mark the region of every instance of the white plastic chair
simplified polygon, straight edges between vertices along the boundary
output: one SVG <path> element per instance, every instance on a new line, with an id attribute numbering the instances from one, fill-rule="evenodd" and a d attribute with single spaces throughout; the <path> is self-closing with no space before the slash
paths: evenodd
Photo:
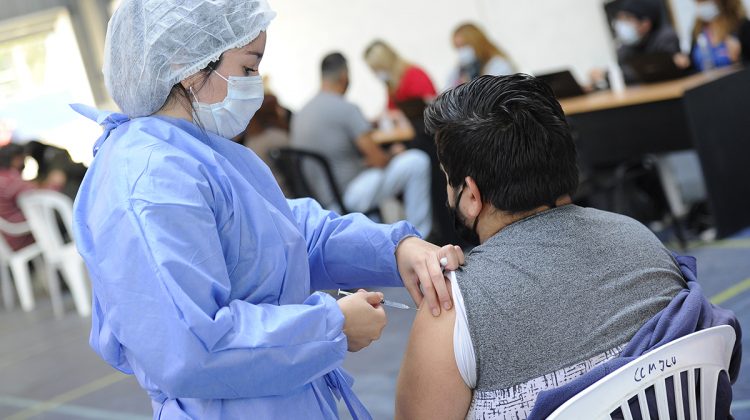
<path id="1" fill-rule="evenodd" d="M 15 251 L 10 247 L 2 233 L 14 236 L 24 235 L 30 233 L 30 229 L 27 223 L 23 222 L 17 223 L 12 223 L 0 218 L 0 290 L 2 290 L 3 298 L 6 309 L 12 309 L 14 305 L 13 291 L 10 281 L 10 273 L 12 276 L 21 306 L 24 311 L 31 311 L 34 307 L 34 298 L 29 269 L 29 262 L 33 263 L 40 270 L 41 250 L 37 243 L 31 244 L 19 250 Z"/>
<path id="2" fill-rule="evenodd" d="M 88 316 L 91 312 L 89 285 L 83 260 L 78 253 L 74 242 L 65 242 L 58 225 L 56 214 L 59 215 L 67 232 L 72 234 L 73 204 L 70 198 L 58 192 L 42 190 L 36 190 L 23 193 L 18 197 L 18 203 L 24 213 L 33 234 L 42 251 L 46 265 L 46 273 L 49 280 L 50 292 L 54 313 L 60 317 L 64 312 L 57 274 L 59 270 L 71 293 L 78 313 L 82 316 Z"/>
<path id="3" fill-rule="evenodd" d="M 728 370 L 736 337 L 733 327 L 725 325 L 707 329 L 688 335 L 647 353 L 603 378 L 566 402 L 550 415 L 547 420 L 611 419 L 613 414 L 620 409 L 625 420 L 633 420 L 630 409 L 629 400 L 637 398 L 642 420 L 651 420 L 646 397 L 646 390 L 653 386 L 655 393 L 659 420 L 670 420 L 666 379 L 672 377 L 676 404 L 675 408 L 678 420 L 687 419 L 682 402 L 686 392 L 688 399 L 689 419 L 698 420 L 697 411 L 696 372 L 699 376 L 699 387 L 701 420 L 714 420 L 716 400 L 717 382 L 720 371 Z M 682 389 L 681 373 L 687 374 L 687 390 Z"/>

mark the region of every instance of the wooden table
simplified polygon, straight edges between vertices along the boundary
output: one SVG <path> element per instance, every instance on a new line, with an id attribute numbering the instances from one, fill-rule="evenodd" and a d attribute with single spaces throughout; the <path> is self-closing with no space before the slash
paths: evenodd
<path id="1" fill-rule="evenodd" d="M 750 69 L 729 68 L 698 74 L 677 80 L 627 89 L 623 92 L 598 92 L 585 96 L 562 100 L 561 105 L 566 113 L 577 144 L 581 167 L 586 169 L 611 166 L 641 158 L 645 155 L 692 149 L 698 152 L 707 189 L 708 197 L 720 236 L 726 236 L 750 225 L 750 160 Z"/>
<path id="2" fill-rule="evenodd" d="M 652 84 L 630 87 L 619 93 L 611 91 L 601 91 L 582 96 L 561 100 L 560 103 L 567 116 L 578 114 L 622 107 L 682 98 L 686 91 L 722 78 L 740 70 L 735 67 L 730 67 L 692 75 L 681 79 Z"/>
<path id="3" fill-rule="evenodd" d="M 376 130 L 372 132 L 372 137 L 375 142 L 382 145 L 393 144 L 391 143 L 407 142 L 413 140 L 415 136 L 415 130 L 410 126 L 403 126 L 401 127 L 397 127 L 391 130 L 386 131 L 380 130 Z"/>
<path id="4" fill-rule="evenodd" d="M 408 142 L 414 139 L 416 135 L 414 128 L 408 118 L 399 110 L 387 110 L 378 123 L 380 128 L 372 132 L 372 137 L 375 142 L 382 145 L 388 145 L 394 143 Z"/>

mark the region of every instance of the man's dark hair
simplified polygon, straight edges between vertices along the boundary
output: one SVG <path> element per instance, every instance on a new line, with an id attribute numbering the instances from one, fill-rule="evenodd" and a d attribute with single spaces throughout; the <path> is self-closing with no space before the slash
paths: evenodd
<path id="1" fill-rule="evenodd" d="M 435 136 L 438 157 L 448 177 L 449 184 L 454 188 L 461 188 L 466 176 L 472 176 L 481 192 L 483 201 L 502 211 L 516 213 L 528 211 L 543 205 L 552 205 L 558 197 L 575 192 L 578 184 L 578 175 L 576 149 L 562 109 L 548 85 L 532 76 L 519 74 L 508 76 L 483 76 L 440 95 L 425 111 L 425 123 L 427 132 Z"/>
<path id="2" fill-rule="evenodd" d="M 0 148 L 0 169 L 6 169 L 10 168 L 13 160 L 18 157 L 25 155 L 24 147 L 17 144 L 11 143 Z"/>
<path id="3" fill-rule="evenodd" d="M 322 61 L 321 68 L 321 73 L 323 78 L 330 78 L 334 79 L 338 78 L 342 71 L 347 70 L 347 60 L 341 53 L 335 52 L 325 56 Z"/>

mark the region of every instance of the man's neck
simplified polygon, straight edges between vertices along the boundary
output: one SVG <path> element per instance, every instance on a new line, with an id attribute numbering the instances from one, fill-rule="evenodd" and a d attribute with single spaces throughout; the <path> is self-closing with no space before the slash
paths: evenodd
<path id="1" fill-rule="evenodd" d="M 327 93 L 333 94 L 339 96 L 343 96 L 343 93 L 341 88 L 338 83 L 329 82 L 324 80 L 321 85 L 321 91 Z"/>
<path id="2" fill-rule="evenodd" d="M 491 206 L 485 206 L 480 215 L 480 219 L 477 225 L 477 233 L 480 239 L 480 243 L 484 243 L 490 238 L 505 228 L 515 223 L 542 212 L 549 210 L 554 207 L 549 205 L 544 205 L 526 212 L 518 213 L 510 213 L 498 210 Z M 566 195 L 557 199 L 555 203 L 555 207 L 560 207 L 565 205 L 572 204 L 572 200 L 570 196 Z"/>

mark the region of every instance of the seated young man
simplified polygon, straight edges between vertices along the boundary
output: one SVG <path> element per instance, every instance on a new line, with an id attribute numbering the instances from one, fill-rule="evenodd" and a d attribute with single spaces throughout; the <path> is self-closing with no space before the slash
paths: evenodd
<path id="1" fill-rule="evenodd" d="M 527 419 L 540 392 L 567 383 L 601 363 L 617 357 L 636 332 L 687 286 L 673 256 L 647 228 L 628 217 L 570 204 L 578 181 L 575 145 L 561 107 L 547 85 L 527 75 L 501 76 L 484 76 L 441 95 L 425 112 L 427 129 L 435 134 L 439 158 L 448 179 L 448 205 L 454 210 L 456 227 L 464 238 L 478 245 L 466 256 L 466 265 L 455 272 L 457 282 L 451 282 L 456 311 L 444 311 L 438 318 L 420 310 L 415 321 L 398 382 L 397 419 Z"/>

